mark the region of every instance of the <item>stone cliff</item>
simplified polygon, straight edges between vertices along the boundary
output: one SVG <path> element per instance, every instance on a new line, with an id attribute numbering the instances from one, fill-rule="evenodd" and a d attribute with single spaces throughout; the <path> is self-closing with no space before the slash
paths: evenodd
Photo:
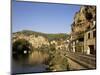
<path id="1" fill-rule="evenodd" d="M 72 30 L 72 35 L 74 35 L 84 32 L 90 28 L 91 26 L 92 28 L 91 24 L 92 26 L 96 19 L 96 7 L 94 6 L 82 6 L 78 12 L 76 12 L 74 19 L 74 20 L 71 26 Z"/>
<path id="2" fill-rule="evenodd" d="M 35 34 L 33 34 L 32 33 L 30 34 L 30 32 L 28 33 L 28 31 L 25 32 L 18 32 L 13 34 L 13 38 L 12 38 L 13 41 L 12 42 L 13 42 L 19 39 L 25 39 L 25 40 L 28 40 L 32 45 L 35 48 L 38 48 L 41 47 L 43 45 L 49 46 L 49 42 L 48 42 L 48 39 L 42 36 L 43 36 L 36 33 Z M 26 33 L 27 32 L 27 33 Z"/>

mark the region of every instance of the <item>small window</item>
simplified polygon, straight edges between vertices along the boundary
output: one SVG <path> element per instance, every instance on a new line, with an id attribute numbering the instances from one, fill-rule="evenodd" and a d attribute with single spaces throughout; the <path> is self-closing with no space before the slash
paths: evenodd
<path id="1" fill-rule="evenodd" d="M 88 33 L 88 39 L 90 39 L 90 33 Z"/>
<path id="2" fill-rule="evenodd" d="M 96 31 L 93 31 L 93 36 L 95 39 L 96 35 Z"/>
<path id="3" fill-rule="evenodd" d="M 82 42 L 84 41 L 84 38 L 79 38 L 79 41 Z"/>

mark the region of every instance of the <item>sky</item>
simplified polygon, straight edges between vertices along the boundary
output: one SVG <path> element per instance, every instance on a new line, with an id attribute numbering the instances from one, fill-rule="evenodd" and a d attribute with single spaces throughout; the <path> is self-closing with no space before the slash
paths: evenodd
<path id="1" fill-rule="evenodd" d="M 71 30 L 71 25 L 73 21 L 75 13 L 78 11 L 79 11 L 80 7 L 81 6 L 76 5 L 60 4 L 51 3 L 47 3 L 31 2 L 19 2 L 13 1 L 12 4 L 12 32 L 15 32 L 25 30 L 30 30 L 39 32 L 48 33 L 69 33 Z"/>

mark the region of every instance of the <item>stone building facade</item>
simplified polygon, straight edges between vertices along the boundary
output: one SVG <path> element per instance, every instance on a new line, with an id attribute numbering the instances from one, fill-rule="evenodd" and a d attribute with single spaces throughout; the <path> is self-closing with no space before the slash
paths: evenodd
<path id="1" fill-rule="evenodd" d="M 88 54 L 92 54 L 95 55 L 96 51 L 96 28 L 94 23 L 94 27 L 91 27 L 91 29 L 87 31 L 84 35 L 84 53 Z"/>
<path id="2" fill-rule="evenodd" d="M 86 54 L 91 54 L 95 55 L 96 51 L 96 7 L 94 6 L 82 6 L 79 11 L 79 12 L 76 13 L 74 19 L 74 21 L 71 26 L 72 30 L 70 38 L 70 43 L 69 47 L 71 52 L 80 52 Z"/>

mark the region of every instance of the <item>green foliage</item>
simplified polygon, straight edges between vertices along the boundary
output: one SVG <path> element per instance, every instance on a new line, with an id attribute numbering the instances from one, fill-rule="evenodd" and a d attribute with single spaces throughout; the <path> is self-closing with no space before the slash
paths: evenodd
<path id="1" fill-rule="evenodd" d="M 48 70 L 51 71 L 58 71 L 69 70 L 68 62 L 67 57 L 64 56 L 63 52 L 55 49 L 54 45 L 50 45 L 49 56 L 49 66 Z"/>
<path id="2" fill-rule="evenodd" d="M 14 52 L 18 54 L 23 54 L 24 49 L 25 50 L 30 51 L 32 50 L 32 46 L 27 40 L 23 39 L 20 39 L 18 40 L 13 43 L 13 48 L 12 46 L 13 52 Z"/>
<path id="3" fill-rule="evenodd" d="M 51 58 L 50 65 L 49 63 L 50 70 L 54 70 L 59 71 L 68 70 L 68 62 L 67 58 L 64 57 L 58 54 L 56 54 Z"/>
<path id="4" fill-rule="evenodd" d="M 51 41 L 52 40 L 58 40 L 62 39 L 65 40 L 68 36 L 68 34 L 60 33 L 58 34 L 47 34 L 47 38 Z"/>

